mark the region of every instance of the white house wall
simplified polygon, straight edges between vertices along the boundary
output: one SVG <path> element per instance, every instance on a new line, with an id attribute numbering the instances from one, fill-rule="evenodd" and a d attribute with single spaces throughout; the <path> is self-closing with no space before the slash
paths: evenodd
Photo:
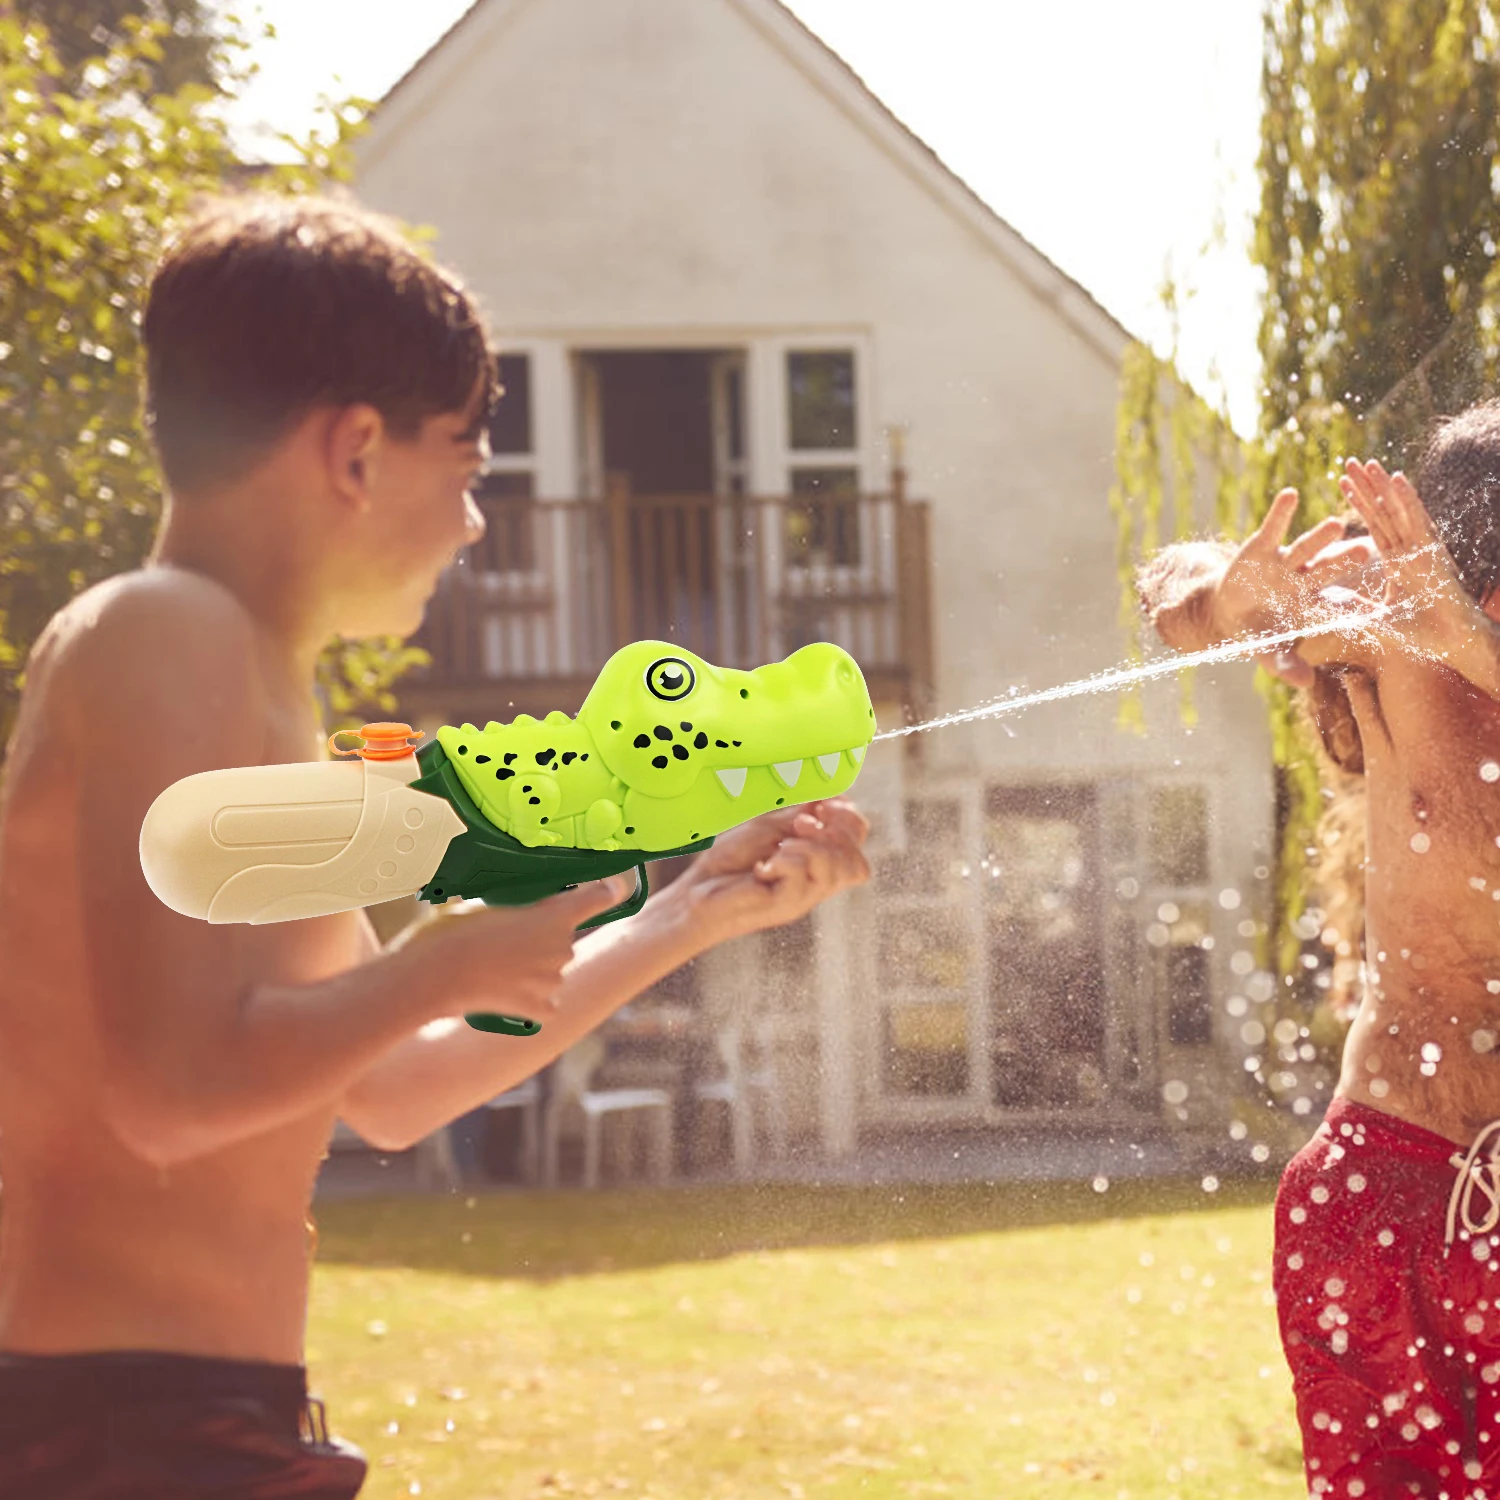
<path id="1" fill-rule="evenodd" d="M 931 500 L 937 704 L 944 711 L 1108 669 L 1122 657 L 1114 526 L 1108 509 L 1121 331 L 965 194 L 780 9 L 761 0 L 488 0 L 383 106 L 361 151 L 358 191 L 372 205 L 440 231 L 436 250 L 480 292 L 502 334 L 545 354 L 545 400 L 559 399 L 565 348 L 639 343 L 740 345 L 752 348 L 752 488 L 781 493 L 787 476 L 770 471 L 776 383 L 754 374 L 782 341 L 839 333 L 862 343 L 871 481 L 884 483 L 884 425 L 905 425 L 911 494 Z M 1213 785 L 1218 875 L 1246 888 L 1266 851 L 1270 800 L 1265 716 L 1242 667 L 1199 682 L 1200 726 L 1190 734 L 1181 725 L 1174 684 L 1150 694 L 1152 734 L 1142 739 L 1118 731 L 1114 697 L 1087 698 L 1030 712 L 1006 730 L 991 722 L 930 737 L 922 752 L 933 776 L 1014 781 L 1099 778 L 1111 774 L 1204 775 Z M 553 409 L 543 485 L 567 474 L 565 420 Z"/>

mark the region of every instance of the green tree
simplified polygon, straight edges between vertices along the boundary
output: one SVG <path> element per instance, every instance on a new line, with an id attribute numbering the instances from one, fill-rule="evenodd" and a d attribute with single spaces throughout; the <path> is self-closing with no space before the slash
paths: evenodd
<path id="1" fill-rule="evenodd" d="M 200 195 L 243 176 L 222 113 L 223 97 L 207 84 L 189 83 L 171 92 L 154 92 L 164 26 L 126 19 L 121 37 L 93 64 L 72 78 L 41 27 L 0 11 L 0 288 L 0 746 L 10 738 L 28 651 L 48 619 L 77 592 L 144 559 L 159 515 L 162 486 L 138 417 L 142 359 L 138 330 L 141 304 L 163 236 Z M 324 664 L 323 685 L 333 713 L 342 717 L 365 705 L 390 711 L 390 681 L 421 655 L 384 641 L 338 644 Z M 330 127 L 302 142 L 295 163 L 262 169 L 258 185 L 273 192 L 321 189 L 349 174 L 349 142 L 360 117 L 353 107 L 334 113 Z"/>
<path id="2" fill-rule="evenodd" d="M 136 18 L 163 23 L 159 39 L 160 57 L 148 61 L 153 90 L 172 92 L 189 83 L 213 84 L 219 81 L 223 39 L 216 30 L 213 17 L 202 0 L 10 0 L 20 19 L 45 27 L 67 76 L 75 80 L 89 61 L 108 53 L 112 44 L 124 38 L 126 22 Z"/>
<path id="3" fill-rule="evenodd" d="M 1265 0 L 1260 169 L 1261 195 L 1252 256 L 1267 279 L 1261 327 L 1262 405 L 1258 434 L 1241 443 L 1226 420 L 1179 380 L 1172 360 L 1133 350 L 1122 386 L 1114 504 L 1120 523 L 1122 577 L 1159 538 L 1165 496 L 1173 500 L 1176 533 L 1194 525 L 1193 495 L 1215 492 L 1217 526 L 1258 524 L 1277 489 L 1294 484 L 1302 494 L 1301 526 L 1344 510 L 1335 477 L 1342 456 L 1365 453 L 1404 464 L 1433 416 L 1460 409 L 1493 382 L 1497 369 L 1500 209 L 1500 5 L 1493 0 Z M 1323 925 L 1328 944 L 1357 945 L 1364 918 L 1357 892 L 1360 782 L 1339 775 L 1322 756 L 1292 693 L 1263 678 L 1279 776 L 1276 911 L 1270 958 L 1292 975 L 1311 932 Z M 1324 1018 L 1322 1036 L 1331 1048 L 1342 1036 Z"/>

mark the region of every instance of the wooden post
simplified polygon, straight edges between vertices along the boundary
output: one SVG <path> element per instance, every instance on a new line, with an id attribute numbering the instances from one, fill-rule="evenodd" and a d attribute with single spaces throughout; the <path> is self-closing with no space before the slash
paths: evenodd
<path id="1" fill-rule="evenodd" d="M 606 503 L 609 517 L 612 575 L 612 623 L 614 638 L 610 646 L 611 652 L 630 642 L 633 637 L 633 583 L 631 563 L 631 490 L 629 474 L 611 471 L 606 477 Z"/>

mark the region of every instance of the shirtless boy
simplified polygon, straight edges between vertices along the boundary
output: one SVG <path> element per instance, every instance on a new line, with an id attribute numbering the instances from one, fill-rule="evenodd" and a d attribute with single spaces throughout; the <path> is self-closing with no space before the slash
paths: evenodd
<path id="1" fill-rule="evenodd" d="M 52 621 L 33 653 L 0 813 L 0 1491 L 9 1500 L 254 1500 L 352 1497 L 364 1479 L 363 1459 L 319 1430 L 306 1396 L 303 1341 L 311 1253 L 306 1210 L 336 1117 L 382 1149 L 400 1149 L 536 1071 L 637 993 L 716 941 L 791 920 L 866 876 L 863 818 L 846 802 L 785 810 L 726 835 L 632 920 L 573 942 L 576 925 L 624 896 L 616 881 L 583 888 L 521 911 L 481 911 L 444 921 L 381 953 L 363 912 L 263 927 L 214 926 L 173 914 L 145 886 L 136 845 L 145 810 L 167 784 L 207 768 L 313 759 L 321 753 L 314 664 L 330 635 L 410 634 L 442 570 L 483 531 L 468 489 L 481 465 L 495 370 L 471 299 L 382 222 L 342 205 L 255 199 L 212 205 L 167 251 L 146 309 L 147 413 L 171 494 L 151 564 L 81 595 Z M 544 1020 L 535 1039 L 503 1039 L 468 1029 L 457 1017 L 480 1008 Z"/>
<path id="2" fill-rule="evenodd" d="M 1471 409 L 1435 431 L 1413 484 L 1373 463 L 1350 463 L 1340 485 L 1369 534 L 1354 540 L 1333 520 L 1282 546 L 1298 500 L 1294 490 L 1278 495 L 1260 531 L 1240 548 L 1194 542 L 1167 549 L 1142 570 L 1142 597 L 1165 643 L 1186 650 L 1269 629 L 1310 629 L 1282 673 L 1313 689 L 1327 747 L 1367 783 L 1366 991 L 1346 1043 L 1340 1080 L 1325 1122 L 1284 1174 L 1276 1210 L 1275 1280 L 1283 1344 L 1292 1371 L 1310 1491 L 1326 1496 L 1500 1497 L 1500 1169 L 1492 1162 L 1500 1116 L 1500 814 L 1500 509 L 1500 401 Z M 1386 612 L 1378 629 L 1316 633 L 1321 590 L 1365 553 L 1370 564 L 1358 613 Z"/>

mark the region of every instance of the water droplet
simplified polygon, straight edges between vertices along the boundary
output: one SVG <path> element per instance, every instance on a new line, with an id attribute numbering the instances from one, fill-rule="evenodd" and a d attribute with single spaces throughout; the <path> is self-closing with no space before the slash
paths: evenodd
<path id="1" fill-rule="evenodd" d="M 1264 1144 L 1258 1143 L 1252 1147 L 1251 1156 L 1258 1163 L 1262 1163 L 1268 1160 L 1270 1155 L 1270 1148 Z"/>
<path id="2" fill-rule="evenodd" d="M 1481 780 L 1487 783 L 1494 783 L 1500 780 L 1500 764 L 1493 760 L 1485 760 L 1478 769 Z"/>
<path id="3" fill-rule="evenodd" d="M 1168 901 L 1160 904 L 1157 911 L 1157 916 L 1159 921 L 1166 924 L 1176 923 L 1180 918 L 1181 914 L 1180 909 L 1175 903 Z"/>
<path id="4" fill-rule="evenodd" d="M 1421 1055 L 1423 1060 L 1430 1063 L 1435 1063 L 1441 1060 L 1443 1054 L 1440 1045 L 1433 1042 L 1427 1042 L 1421 1046 Z"/>
<path id="5" fill-rule="evenodd" d="M 1093 1190 L 1097 1193 L 1102 1194 L 1107 1191 L 1110 1185 L 1109 1179 L 1106 1176 L 1098 1175 L 1093 1178 L 1092 1184 Z"/>
<path id="6" fill-rule="evenodd" d="M 1410 847 L 1413 852 L 1420 854 L 1428 852 L 1431 846 L 1431 840 L 1429 835 L 1423 831 L 1419 831 L 1410 838 Z"/>
<path id="7" fill-rule="evenodd" d="M 1188 1085 L 1179 1080 L 1171 1080 L 1162 1087 L 1162 1096 L 1166 1103 L 1175 1105 L 1183 1103 L 1188 1098 L 1189 1090 Z"/>
<path id="8" fill-rule="evenodd" d="M 1220 906 L 1225 910 L 1237 910 L 1241 904 L 1241 896 L 1238 890 L 1232 888 L 1228 888 L 1221 891 L 1219 895 Z"/>
<path id="9" fill-rule="evenodd" d="M 1204 1177 L 1201 1184 L 1203 1191 L 1207 1193 L 1216 1193 L 1220 1186 L 1219 1179 L 1215 1176 L 1211 1174 Z"/>

